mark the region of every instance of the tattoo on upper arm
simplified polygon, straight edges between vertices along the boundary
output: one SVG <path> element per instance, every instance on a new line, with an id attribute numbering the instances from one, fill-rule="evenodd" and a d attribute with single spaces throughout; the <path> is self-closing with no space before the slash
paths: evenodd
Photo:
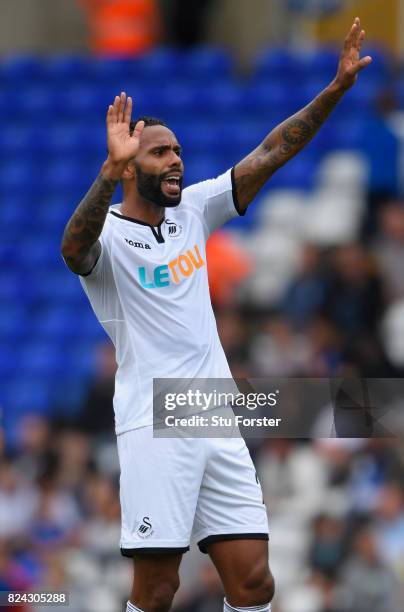
<path id="1" fill-rule="evenodd" d="M 67 263 L 71 267 L 80 267 L 80 263 L 84 262 L 91 251 L 95 258 L 99 256 L 99 246 L 92 249 L 97 242 L 102 230 L 111 200 L 118 181 L 104 178 L 101 174 L 95 181 L 92 186 L 75 211 L 67 224 L 63 235 L 62 244 L 62 251 Z"/>

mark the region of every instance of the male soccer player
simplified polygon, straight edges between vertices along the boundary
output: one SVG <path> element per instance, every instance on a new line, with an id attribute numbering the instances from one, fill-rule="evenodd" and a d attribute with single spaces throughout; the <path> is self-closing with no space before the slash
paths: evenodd
<path id="1" fill-rule="evenodd" d="M 335 79 L 307 106 L 275 128 L 253 152 L 222 175 L 182 190 L 184 168 L 179 144 L 173 132 L 160 121 L 146 117 L 135 124 L 131 122 L 132 100 L 123 93 L 116 97 L 107 114 L 108 155 L 101 172 L 67 224 L 62 241 L 62 254 L 69 268 L 77 274 L 99 320 L 115 345 L 118 365 L 114 402 L 115 420 L 121 471 L 120 494 L 122 514 L 121 553 L 134 559 L 134 585 L 126 611 L 162 612 L 169 610 L 179 584 L 178 571 L 183 553 L 188 550 L 191 537 L 211 558 L 221 578 L 225 592 L 224 611 L 269 611 L 275 585 L 268 564 L 268 524 L 260 486 L 244 440 L 237 438 L 210 439 L 154 438 L 152 428 L 152 378 L 232 378 L 217 332 L 208 289 L 205 244 L 210 233 L 235 215 L 242 214 L 269 177 L 308 143 L 371 58 L 359 56 L 364 35 L 357 17 L 346 39 Z M 111 199 L 119 180 L 123 183 L 123 203 L 111 206 Z"/>

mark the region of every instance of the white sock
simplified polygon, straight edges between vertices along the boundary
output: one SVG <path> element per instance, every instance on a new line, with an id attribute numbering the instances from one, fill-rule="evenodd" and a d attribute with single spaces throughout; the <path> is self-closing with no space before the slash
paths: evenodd
<path id="1" fill-rule="evenodd" d="M 141 609 L 137 607 L 129 601 L 128 600 L 127 605 L 126 612 L 142 612 L 142 610 Z"/>
<path id="2" fill-rule="evenodd" d="M 257 606 L 247 607 L 234 607 L 229 604 L 225 598 L 224 601 L 224 612 L 271 612 L 271 607 L 270 603 L 265 604 Z"/>

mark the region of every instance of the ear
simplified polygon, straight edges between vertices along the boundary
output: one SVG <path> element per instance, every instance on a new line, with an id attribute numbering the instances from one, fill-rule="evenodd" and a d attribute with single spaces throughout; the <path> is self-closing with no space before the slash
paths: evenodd
<path id="1" fill-rule="evenodd" d="M 135 176 L 135 166 L 133 160 L 130 160 L 127 164 L 122 174 L 122 179 L 125 180 L 133 180 Z"/>

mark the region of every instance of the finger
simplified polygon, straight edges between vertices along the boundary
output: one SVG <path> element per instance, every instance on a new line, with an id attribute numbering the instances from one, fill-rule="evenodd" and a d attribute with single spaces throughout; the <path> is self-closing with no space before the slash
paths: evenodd
<path id="1" fill-rule="evenodd" d="M 120 99 L 119 96 L 115 96 L 114 102 L 113 105 L 113 111 L 114 121 L 117 122 L 118 120 L 118 116 Z"/>
<path id="2" fill-rule="evenodd" d="M 362 46 L 363 41 L 365 37 L 365 32 L 363 29 L 360 33 L 358 40 L 357 47 L 358 51 L 360 51 Z"/>
<path id="3" fill-rule="evenodd" d="M 125 107 L 126 99 L 126 93 L 121 91 L 119 109 L 118 118 L 118 122 L 122 122 L 123 120 Z"/>
<path id="4" fill-rule="evenodd" d="M 132 99 L 130 96 L 127 98 L 126 109 L 125 107 L 124 118 L 124 122 L 128 124 L 129 125 L 130 124 L 132 111 L 133 103 Z"/>
<path id="5" fill-rule="evenodd" d="M 145 124 L 145 122 L 143 121 L 138 121 L 135 126 L 132 136 L 134 138 L 139 139 L 143 131 Z"/>
<path id="6" fill-rule="evenodd" d="M 353 73 L 354 75 L 358 74 L 361 70 L 367 67 L 372 62 L 372 58 L 370 56 L 366 56 L 360 60 L 356 63 L 353 69 Z"/>
<path id="7" fill-rule="evenodd" d="M 107 126 L 110 126 L 117 122 L 116 121 L 114 107 L 113 105 L 109 105 L 106 118 Z"/>
<path id="8" fill-rule="evenodd" d="M 349 51 L 352 47 L 357 28 L 357 26 L 356 22 L 354 22 L 344 41 L 344 51 Z"/>

